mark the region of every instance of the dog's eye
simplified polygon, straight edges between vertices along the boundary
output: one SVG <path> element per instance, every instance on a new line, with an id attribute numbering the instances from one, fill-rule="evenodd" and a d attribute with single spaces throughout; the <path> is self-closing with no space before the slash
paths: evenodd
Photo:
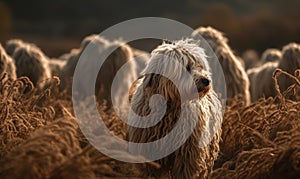
<path id="1" fill-rule="evenodd" d="M 191 72 L 191 69 L 189 65 L 186 67 L 186 70 L 189 72 Z"/>

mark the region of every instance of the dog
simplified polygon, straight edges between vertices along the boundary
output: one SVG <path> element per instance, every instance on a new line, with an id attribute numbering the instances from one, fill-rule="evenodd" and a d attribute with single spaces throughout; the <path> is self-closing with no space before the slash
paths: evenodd
<path id="1" fill-rule="evenodd" d="M 162 166 L 160 171 L 148 169 L 147 175 L 158 177 L 170 173 L 173 178 L 193 178 L 197 177 L 204 178 L 208 177 L 211 172 L 214 162 L 217 157 L 219 150 L 219 143 L 221 134 L 222 112 L 222 108 L 221 103 L 213 89 L 210 68 L 203 49 L 193 39 L 185 39 L 172 42 L 165 42 L 152 51 L 150 59 L 142 74 L 142 78 L 135 84 L 136 89 L 132 91 L 131 107 L 132 113 L 129 114 L 129 120 L 133 125 L 128 125 L 128 133 L 127 139 L 131 142 L 140 144 L 152 142 L 165 137 L 169 133 L 177 127 L 173 141 L 167 141 L 171 143 L 169 144 L 158 146 L 158 153 L 164 153 L 174 143 L 178 142 L 183 144 L 170 154 L 156 161 Z M 150 127 L 141 126 L 142 122 L 141 117 L 149 116 L 149 120 L 157 120 L 158 116 L 156 112 L 162 112 L 158 106 L 162 103 L 166 104 L 165 112 L 162 116 L 161 120 L 154 125 Z M 143 147 L 142 148 L 130 149 L 130 153 L 143 154 L 154 151 L 144 151 Z M 165 99 L 157 98 L 155 100 L 151 97 L 159 95 Z M 192 89 L 196 89 L 196 95 L 193 94 Z M 189 130 L 191 130 L 190 136 L 186 136 Z M 182 125 L 177 126 L 180 120 Z M 187 80 L 189 76 L 193 80 Z M 196 128 L 190 129 L 191 125 Z"/>

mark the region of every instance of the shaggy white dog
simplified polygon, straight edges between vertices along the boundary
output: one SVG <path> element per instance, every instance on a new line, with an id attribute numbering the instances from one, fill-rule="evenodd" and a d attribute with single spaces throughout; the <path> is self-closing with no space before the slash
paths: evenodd
<path id="1" fill-rule="evenodd" d="M 175 129 L 174 140 L 168 141 L 162 145 L 157 146 L 157 153 L 164 153 L 176 143 L 183 144 L 169 155 L 157 161 L 163 168 L 159 171 L 148 170 L 148 175 L 158 175 L 162 176 L 170 171 L 173 178 L 196 178 L 194 177 L 206 178 L 210 173 L 219 151 L 219 142 L 221 134 L 222 111 L 220 102 L 212 87 L 210 69 L 203 49 L 198 44 L 191 40 L 181 40 L 170 43 L 165 42 L 153 51 L 149 62 L 140 81 L 136 86 L 136 90 L 132 90 L 132 98 L 131 111 L 129 118 L 128 136 L 128 140 L 135 143 L 149 143 L 163 138 L 169 133 Z M 128 147 L 130 151 L 141 155 L 153 152 L 141 147 L 133 148 Z M 143 117 L 147 117 L 149 121 L 162 119 L 150 127 L 145 128 Z M 159 118 L 161 111 L 160 105 L 165 103 L 165 112 Z M 159 95 L 163 97 L 165 102 L 160 98 L 152 99 L 153 96 Z M 193 86 L 196 91 L 194 96 L 193 91 Z M 194 124 L 195 128 L 191 128 Z"/>

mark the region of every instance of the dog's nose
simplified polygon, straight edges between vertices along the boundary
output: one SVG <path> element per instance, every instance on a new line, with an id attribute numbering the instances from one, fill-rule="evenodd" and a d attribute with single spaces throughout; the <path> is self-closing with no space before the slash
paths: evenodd
<path id="1" fill-rule="evenodd" d="M 203 78 L 200 80 L 201 82 L 204 86 L 208 86 L 210 84 L 210 80 L 206 78 Z"/>

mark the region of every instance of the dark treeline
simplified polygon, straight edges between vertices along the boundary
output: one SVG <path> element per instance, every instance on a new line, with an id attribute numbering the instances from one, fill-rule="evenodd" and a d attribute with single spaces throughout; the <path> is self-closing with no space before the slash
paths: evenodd
<path id="1" fill-rule="evenodd" d="M 296 0 L 287 1 L 279 0 L 266 0 L 262 1 L 258 0 L 247 1 L 235 0 L 222 1 L 212 0 L 189 0 L 185 1 L 177 0 L 153 0 L 149 1 L 135 0 L 87 0 L 83 1 L 79 0 L 28 0 L 24 1 L 16 0 L 2 0 L 0 3 L 0 21 L 5 20 L 6 24 L 0 25 L 0 37 L 4 34 L 37 34 L 58 37 L 67 37 L 79 39 L 88 34 L 93 33 L 98 33 L 116 23 L 133 18 L 147 16 L 155 16 L 171 18 L 177 20 L 195 28 L 201 25 L 210 25 L 219 29 L 225 33 L 230 40 L 230 44 L 238 51 L 242 51 L 249 48 L 253 48 L 261 52 L 266 48 L 271 47 L 279 47 L 291 41 L 300 41 L 300 21 L 298 20 L 300 13 L 298 9 L 300 2 Z"/>

